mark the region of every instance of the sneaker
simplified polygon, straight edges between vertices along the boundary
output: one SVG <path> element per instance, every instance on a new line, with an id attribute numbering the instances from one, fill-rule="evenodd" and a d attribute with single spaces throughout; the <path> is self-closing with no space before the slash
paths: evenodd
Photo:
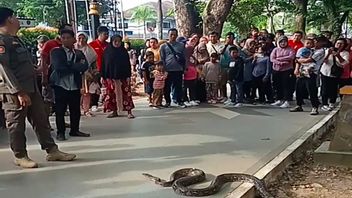
<path id="1" fill-rule="evenodd" d="M 318 115 L 319 114 L 318 109 L 319 108 L 312 108 L 311 113 L 310 111 L 310 115 Z"/>
<path id="2" fill-rule="evenodd" d="M 195 102 L 196 101 L 191 101 L 190 104 L 192 106 L 199 106 L 199 103 Z"/>
<path id="3" fill-rule="evenodd" d="M 93 112 L 97 112 L 98 111 L 98 107 L 96 106 L 92 106 L 91 111 Z"/>
<path id="4" fill-rule="evenodd" d="M 74 154 L 70 154 L 59 151 L 61 150 L 55 149 L 51 149 L 53 150 L 49 151 L 47 157 L 46 155 L 46 160 L 49 161 L 71 161 L 75 159 L 76 157 L 76 155 Z"/>
<path id="5" fill-rule="evenodd" d="M 196 103 L 200 104 L 201 103 L 200 100 L 195 100 Z"/>
<path id="6" fill-rule="evenodd" d="M 224 105 L 227 105 L 231 103 L 231 100 L 228 100 L 224 102 Z"/>
<path id="7" fill-rule="evenodd" d="M 235 106 L 236 104 L 236 103 L 229 101 L 229 102 L 224 105 L 226 106 Z"/>
<path id="8" fill-rule="evenodd" d="M 243 103 L 238 103 L 234 105 L 234 107 L 239 108 L 239 107 L 243 107 Z"/>
<path id="9" fill-rule="evenodd" d="M 331 103 L 329 105 L 330 111 L 334 109 L 335 108 L 335 104 Z"/>
<path id="10" fill-rule="evenodd" d="M 218 102 L 216 100 L 212 100 L 211 103 L 212 104 L 216 104 Z"/>
<path id="11" fill-rule="evenodd" d="M 273 106 L 278 106 L 282 104 L 282 101 L 280 100 L 277 101 L 271 104 Z"/>
<path id="12" fill-rule="evenodd" d="M 331 111 L 331 110 L 328 105 L 323 105 L 321 108 L 322 111 Z"/>
<path id="13" fill-rule="evenodd" d="M 149 107 L 153 107 L 153 103 L 149 103 L 148 105 Z"/>
<path id="14" fill-rule="evenodd" d="M 212 103 L 212 100 L 208 100 L 207 103 L 210 104 Z"/>
<path id="15" fill-rule="evenodd" d="M 191 106 L 190 101 L 189 103 L 188 101 L 183 104 L 187 107 L 191 107 L 192 105 Z"/>
<path id="16" fill-rule="evenodd" d="M 15 158 L 14 163 L 18 166 L 19 166 L 23 168 L 38 168 L 38 164 L 32 160 L 27 156 L 26 156 L 22 158 Z"/>
<path id="17" fill-rule="evenodd" d="M 220 102 L 221 103 L 225 103 L 228 99 L 225 97 L 221 99 Z"/>
<path id="18" fill-rule="evenodd" d="M 165 103 L 164 107 L 166 108 L 170 107 L 170 103 Z"/>
<path id="19" fill-rule="evenodd" d="M 297 106 L 289 110 L 291 112 L 303 112 L 303 108 L 301 106 Z"/>
<path id="20" fill-rule="evenodd" d="M 161 109 L 158 107 L 154 107 L 156 106 L 152 107 L 152 109 L 157 110 Z"/>
<path id="21" fill-rule="evenodd" d="M 181 103 L 177 105 L 177 107 L 182 108 L 186 108 L 187 106 L 183 103 Z"/>
<path id="22" fill-rule="evenodd" d="M 289 108 L 290 106 L 289 102 L 287 101 L 286 101 L 279 107 L 282 108 Z"/>

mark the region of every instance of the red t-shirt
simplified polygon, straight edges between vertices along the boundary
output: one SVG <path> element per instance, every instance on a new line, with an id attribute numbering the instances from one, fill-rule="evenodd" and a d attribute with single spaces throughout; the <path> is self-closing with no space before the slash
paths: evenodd
<path id="1" fill-rule="evenodd" d="M 97 67 L 98 71 L 102 72 L 101 71 L 102 67 L 102 62 L 104 51 L 108 45 L 108 42 L 102 42 L 97 39 L 88 44 L 95 50 L 95 51 L 97 55 Z"/>
<path id="2" fill-rule="evenodd" d="M 304 47 L 304 44 L 300 41 L 289 40 L 288 43 L 289 47 L 291 47 L 297 54 L 297 52 L 300 48 Z"/>
<path id="3" fill-rule="evenodd" d="M 50 58 L 50 53 L 52 50 L 53 49 L 61 46 L 62 44 L 60 40 L 61 39 L 53 39 L 51 40 L 50 40 L 45 43 L 41 52 L 41 56 L 45 61 L 46 59 L 47 66 L 46 64 L 44 69 L 43 67 L 43 71 L 44 75 L 47 75 L 48 72 L 47 67 L 51 63 Z"/>

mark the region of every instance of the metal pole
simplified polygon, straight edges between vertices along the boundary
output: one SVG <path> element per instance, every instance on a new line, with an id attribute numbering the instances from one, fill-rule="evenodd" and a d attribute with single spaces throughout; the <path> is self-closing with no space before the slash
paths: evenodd
<path id="1" fill-rule="evenodd" d="M 68 23 L 70 23 L 70 19 L 69 8 L 68 0 L 65 0 L 65 4 L 66 18 L 66 23 L 70 24 Z"/>
<path id="2" fill-rule="evenodd" d="M 90 0 L 85 0 L 86 12 L 87 19 L 88 29 L 89 33 L 88 33 L 90 38 L 93 39 L 92 37 L 91 26 L 89 14 L 89 5 L 88 1 Z"/>
<path id="3" fill-rule="evenodd" d="M 123 0 L 120 0 L 121 8 L 121 18 L 122 32 L 122 36 L 124 39 L 125 35 L 125 32 L 124 21 L 123 6 Z"/>
<path id="4" fill-rule="evenodd" d="M 74 31 L 76 34 L 78 30 L 78 24 L 77 11 L 76 4 L 76 0 L 72 0 L 72 11 L 73 11 L 72 15 Z"/>

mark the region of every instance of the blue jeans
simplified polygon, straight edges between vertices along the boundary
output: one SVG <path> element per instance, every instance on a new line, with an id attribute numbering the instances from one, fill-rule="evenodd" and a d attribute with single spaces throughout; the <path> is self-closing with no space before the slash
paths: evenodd
<path id="1" fill-rule="evenodd" d="M 181 71 L 169 71 L 168 74 L 165 84 L 164 93 L 165 101 L 170 104 L 171 102 L 171 97 L 170 95 L 172 90 L 172 95 L 173 95 L 172 99 L 176 99 L 176 102 L 179 104 L 183 103 L 182 102 L 182 90 L 183 76 L 183 72 Z"/>
<path id="2" fill-rule="evenodd" d="M 230 81 L 231 90 L 231 94 L 230 99 L 231 97 L 231 102 L 236 103 L 243 103 L 244 96 L 244 92 L 243 88 L 244 82 L 232 81 L 231 83 Z"/>

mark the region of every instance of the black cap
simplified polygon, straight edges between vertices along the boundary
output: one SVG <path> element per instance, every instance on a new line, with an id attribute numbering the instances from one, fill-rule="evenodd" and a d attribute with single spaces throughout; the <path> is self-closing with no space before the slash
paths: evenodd
<path id="1" fill-rule="evenodd" d="M 14 15 L 14 11 L 8 8 L 4 7 L 0 7 L 0 26 L 4 25 L 4 24 L 8 18 L 13 16 Z"/>

